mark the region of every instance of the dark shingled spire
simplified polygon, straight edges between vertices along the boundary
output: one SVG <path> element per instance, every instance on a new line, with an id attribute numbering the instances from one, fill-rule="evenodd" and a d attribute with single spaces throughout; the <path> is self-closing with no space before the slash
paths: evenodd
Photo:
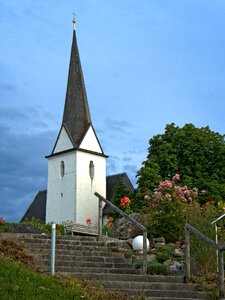
<path id="1" fill-rule="evenodd" d="M 85 87 L 80 59 L 79 54 L 77 43 L 75 30 L 73 30 L 73 36 L 71 52 L 69 71 L 68 77 L 67 88 L 64 110 L 62 122 L 68 133 L 75 148 L 78 148 L 85 134 L 91 123 L 90 113 L 87 98 Z"/>

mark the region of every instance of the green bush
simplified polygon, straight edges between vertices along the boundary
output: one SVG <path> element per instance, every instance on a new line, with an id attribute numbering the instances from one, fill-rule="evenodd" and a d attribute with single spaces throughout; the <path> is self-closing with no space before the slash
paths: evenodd
<path id="1" fill-rule="evenodd" d="M 169 202 L 162 204 L 160 209 L 156 209 L 152 210 L 147 214 L 146 219 L 146 226 L 148 230 L 148 236 L 153 237 L 164 237 L 167 243 L 170 242 L 175 242 L 184 238 L 184 231 L 185 217 L 183 207 L 180 203 Z"/>
<path id="2" fill-rule="evenodd" d="M 149 262 L 148 265 L 147 270 L 148 274 L 155 275 L 170 275 L 171 273 L 170 268 L 165 265 L 162 264 L 162 263 L 155 261 L 151 261 L 153 262 Z"/>
<path id="3" fill-rule="evenodd" d="M 175 245 L 173 244 L 165 244 L 165 245 L 156 250 L 156 260 L 161 263 L 170 259 L 175 248 Z"/>
<path id="4" fill-rule="evenodd" d="M 141 269 L 143 265 L 143 261 L 142 260 L 138 260 L 134 262 L 134 267 L 137 269 Z"/>

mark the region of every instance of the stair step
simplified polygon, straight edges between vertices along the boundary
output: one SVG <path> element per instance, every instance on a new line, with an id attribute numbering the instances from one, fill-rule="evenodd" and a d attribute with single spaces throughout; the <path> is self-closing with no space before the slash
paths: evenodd
<path id="1" fill-rule="evenodd" d="M 75 271 L 79 273 L 85 272 L 84 273 L 102 273 L 124 274 L 140 274 L 141 272 L 141 271 L 129 268 L 109 268 L 85 267 L 78 267 L 74 268 L 69 266 L 56 266 L 55 268 L 55 272 L 62 273 L 71 273 Z M 49 267 L 45 265 L 44 265 L 40 267 L 45 270 L 49 270 Z"/>
<path id="2" fill-rule="evenodd" d="M 139 289 L 130 289 L 124 288 L 120 290 L 126 293 L 131 296 L 137 295 L 141 295 L 153 297 L 163 297 L 163 300 L 165 296 L 166 297 L 170 299 L 170 300 L 175 298 L 184 299 L 182 298 L 194 299 L 192 298 L 201 299 L 209 299 L 209 298 L 205 292 L 194 291 L 184 290 L 164 290 L 158 289 L 160 290 Z M 110 291 L 118 291 L 118 289 L 116 288 L 110 288 Z"/>
<path id="3" fill-rule="evenodd" d="M 184 283 L 184 279 L 183 276 L 170 276 L 150 275 L 137 274 L 131 273 L 132 274 L 127 274 L 125 278 L 123 274 L 105 274 L 91 273 L 93 274 L 82 272 L 83 273 L 73 272 L 70 273 L 60 272 L 61 275 L 72 277 L 83 280 L 89 280 L 100 281 L 104 280 L 117 281 L 124 281 L 124 278 L 128 281 L 137 282 L 144 282 L 151 283 L 155 282 L 156 283 L 161 282 L 166 283 Z"/>
<path id="4" fill-rule="evenodd" d="M 124 258 L 124 255 L 120 253 L 101 251 L 86 251 L 88 250 L 82 251 L 75 250 L 61 249 L 56 249 L 56 255 L 69 256 L 69 255 L 78 256 L 91 257 L 89 256 L 98 257 L 115 257 Z M 43 254 L 44 255 L 50 255 L 50 247 L 49 249 L 39 248 L 35 248 L 29 247 L 28 250 L 32 251 L 32 254 L 37 255 Z"/>
<path id="5" fill-rule="evenodd" d="M 68 267 L 76 269 L 82 267 L 101 268 L 110 268 L 127 269 L 134 270 L 134 267 L 131 265 L 127 263 L 112 263 L 96 262 L 92 262 L 74 261 L 75 262 L 66 261 L 56 260 L 56 265 L 55 263 L 56 268 L 59 267 Z M 41 260 L 37 262 L 39 262 L 41 266 L 42 264 L 48 266 L 50 265 L 50 260 Z"/>
<path id="6" fill-rule="evenodd" d="M 122 263 L 126 261 L 127 262 L 124 258 L 125 257 L 120 257 L 112 256 L 114 257 L 94 256 L 86 256 L 66 255 L 58 254 L 56 253 L 55 257 L 56 261 L 62 261 L 66 262 L 70 261 L 75 262 L 95 262 L 114 263 Z M 35 255 L 35 256 L 37 260 L 50 261 L 50 253 L 48 254 L 41 254 Z"/>
<path id="7" fill-rule="evenodd" d="M 125 277 L 123 281 L 109 281 L 101 280 L 101 285 L 106 288 L 113 288 L 122 289 L 124 288 L 133 290 L 132 289 L 157 290 L 179 290 L 193 291 L 193 289 L 197 289 L 197 285 L 188 284 L 182 283 L 156 282 L 140 282 L 128 281 Z"/>
<path id="8" fill-rule="evenodd" d="M 84 240 L 72 240 L 60 239 L 56 239 L 56 246 L 64 245 L 79 246 L 85 246 L 106 247 L 107 249 L 106 243 L 102 241 L 98 242 L 93 240 L 94 241 Z M 26 239 L 22 239 L 23 243 L 30 244 L 51 245 L 51 241 L 50 239 L 36 238 L 37 239 L 28 238 Z"/>
<path id="9" fill-rule="evenodd" d="M 91 249 L 93 251 L 108 251 L 108 248 L 105 246 L 98 246 L 90 245 L 92 246 L 80 245 L 62 244 L 56 244 L 56 249 L 59 250 L 59 249 L 66 250 L 73 250 L 82 251 L 86 251 Z M 45 248 L 46 249 L 50 249 L 50 244 L 37 243 L 31 244 L 33 243 L 26 244 L 27 246 L 27 247 L 31 248 L 35 247 L 37 249 L 41 249 Z"/>

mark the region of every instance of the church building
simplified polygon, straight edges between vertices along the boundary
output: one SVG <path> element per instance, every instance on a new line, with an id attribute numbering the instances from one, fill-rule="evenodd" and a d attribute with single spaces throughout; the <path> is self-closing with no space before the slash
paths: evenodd
<path id="1" fill-rule="evenodd" d="M 79 54 L 76 36 L 75 19 L 74 22 L 73 34 L 67 86 L 62 123 L 52 151 L 50 155 L 46 156 L 48 160 L 48 176 L 47 191 L 42 191 L 38 193 L 30 206 L 21 221 L 29 220 L 35 217 L 46 223 L 55 222 L 59 224 L 69 220 L 81 224 L 86 225 L 86 220 L 91 219 L 92 226 L 96 226 L 98 221 L 98 199 L 93 192 L 97 192 L 106 198 L 107 187 L 106 186 L 106 159 L 108 156 L 104 153 L 93 126 L 91 118 Z M 125 172 L 119 177 L 123 178 L 124 182 L 129 182 L 129 186 L 133 191 L 133 187 Z M 111 179 L 109 179 L 108 186 L 112 189 Z M 128 180 L 124 180 L 126 176 Z"/>
<path id="2" fill-rule="evenodd" d="M 86 219 L 91 218 L 93 225 L 97 225 L 98 207 L 98 200 L 94 194 L 95 191 L 106 197 L 106 157 L 98 139 L 92 123 L 89 108 L 77 43 L 75 25 L 74 26 L 72 44 L 67 87 L 62 123 L 60 130 L 51 154 L 47 156 L 48 162 L 48 179 L 47 192 L 46 215 L 46 223 L 53 221 L 57 223 L 61 223 L 66 220 L 71 220 L 75 223 L 86 224 Z"/>

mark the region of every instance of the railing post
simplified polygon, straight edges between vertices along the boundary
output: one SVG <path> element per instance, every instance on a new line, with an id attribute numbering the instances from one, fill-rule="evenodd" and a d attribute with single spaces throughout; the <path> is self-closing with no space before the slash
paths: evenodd
<path id="1" fill-rule="evenodd" d="M 55 252 L 56 236 L 56 225 L 57 224 L 53 223 L 51 225 L 51 246 L 50 263 L 50 273 L 51 275 L 55 275 Z"/>
<path id="2" fill-rule="evenodd" d="M 191 277 L 190 262 L 190 234 L 189 230 L 185 224 L 185 258 L 186 274 L 186 282 L 189 282 Z"/>
<path id="3" fill-rule="evenodd" d="M 101 198 L 99 196 L 99 205 L 98 220 L 98 240 L 100 240 L 102 236 L 102 204 L 103 202 Z"/>
<path id="4" fill-rule="evenodd" d="M 143 271 L 146 275 L 147 273 L 147 230 L 145 230 L 147 229 L 143 230 Z"/>
<path id="5" fill-rule="evenodd" d="M 219 285 L 219 298 L 220 300 L 224 300 L 225 295 L 224 290 L 224 263 L 223 254 L 223 250 L 218 250 L 218 265 L 219 263 L 218 267 Z"/>

